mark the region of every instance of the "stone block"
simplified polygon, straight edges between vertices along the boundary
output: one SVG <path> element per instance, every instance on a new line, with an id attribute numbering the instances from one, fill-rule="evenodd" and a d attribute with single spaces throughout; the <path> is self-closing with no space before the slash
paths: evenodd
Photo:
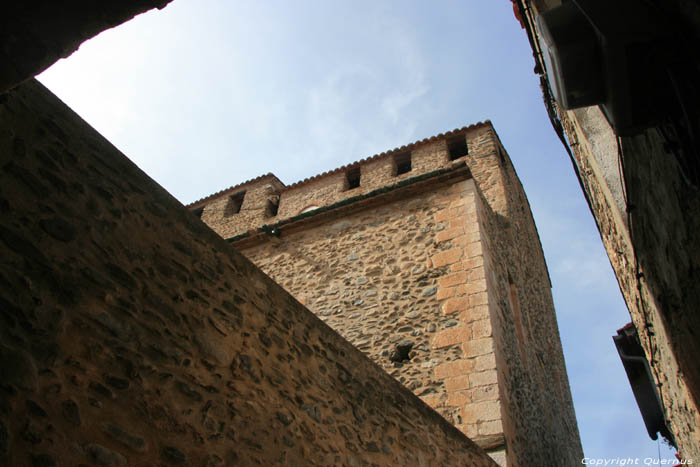
<path id="1" fill-rule="evenodd" d="M 481 266 L 475 266 L 469 269 L 468 274 L 468 281 L 472 282 L 480 280 L 485 280 L 485 271 L 483 265 L 483 257 L 481 257 Z M 478 261 L 474 263 L 475 265 Z"/>
<path id="2" fill-rule="evenodd" d="M 460 272 L 452 273 L 442 277 L 438 280 L 438 284 L 440 288 L 447 287 L 451 287 L 459 284 L 463 284 L 467 278 L 467 273 L 464 271 L 458 271 Z"/>
<path id="3" fill-rule="evenodd" d="M 474 369 L 478 371 L 484 370 L 495 369 L 496 365 L 495 353 L 490 353 L 492 354 L 488 354 L 476 357 L 474 360 Z"/>
<path id="4" fill-rule="evenodd" d="M 481 292 L 486 292 L 487 288 L 486 282 L 484 278 L 480 278 L 472 281 L 467 280 L 465 283 L 459 285 L 456 292 L 457 295 L 469 295 Z M 465 278 L 467 275 L 465 272 Z"/>
<path id="5" fill-rule="evenodd" d="M 453 392 L 448 392 L 448 393 L 445 405 L 449 407 L 461 407 L 472 402 L 471 390 L 458 390 Z"/>
<path id="6" fill-rule="evenodd" d="M 492 385 L 481 386 L 473 388 L 472 389 L 470 394 L 473 401 L 498 400 L 499 398 L 499 392 L 497 384 L 490 384 Z"/>
<path id="7" fill-rule="evenodd" d="M 469 403 L 462 408 L 462 413 L 463 421 L 470 423 L 475 423 L 498 420 L 501 420 L 501 403 L 497 400 L 490 401 L 482 401 Z M 483 435 L 487 433 L 479 433 Z"/>
<path id="8" fill-rule="evenodd" d="M 469 374 L 470 384 L 473 387 L 483 386 L 495 384 L 498 382 L 497 372 L 494 368 L 494 370 L 487 370 L 475 373 Z"/>
<path id="9" fill-rule="evenodd" d="M 487 319 L 482 320 L 476 321 L 472 323 L 472 334 L 475 339 L 487 337 L 492 337 L 492 331 L 491 320 Z"/>
<path id="10" fill-rule="evenodd" d="M 464 270 L 471 271 L 475 269 L 480 268 L 483 270 L 484 259 L 482 255 L 481 255 L 470 258 L 464 259 L 463 262 L 464 266 Z M 483 272 L 482 274 L 483 277 Z"/>
<path id="11" fill-rule="evenodd" d="M 436 296 L 438 300 L 441 300 L 449 298 L 454 296 L 456 292 L 457 288 L 455 287 L 439 287 L 438 291 Z"/>
<path id="12" fill-rule="evenodd" d="M 463 351 L 464 353 L 464 357 L 474 357 L 488 354 L 493 352 L 493 338 L 482 338 L 467 341 L 462 344 Z"/>
<path id="13" fill-rule="evenodd" d="M 464 226 L 457 226 L 441 231 L 436 234 L 436 241 L 441 242 L 453 239 L 459 236 L 464 235 Z"/>
<path id="14" fill-rule="evenodd" d="M 463 247 L 468 244 L 472 242 L 473 241 L 469 239 L 468 235 L 472 235 L 470 234 L 462 234 L 452 239 L 452 245 L 456 247 Z"/>
<path id="15" fill-rule="evenodd" d="M 478 305 L 480 306 L 471 307 L 464 311 L 460 313 L 459 319 L 465 323 L 469 323 L 480 320 L 484 319 L 488 319 L 490 316 L 489 305 Z"/>
<path id="16" fill-rule="evenodd" d="M 478 435 L 491 435 L 504 433 L 503 432 L 502 420 L 498 419 L 496 420 L 491 420 L 482 422 L 478 424 Z"/>
<path id="17" fill-rule="evenodd" d="M 438 268 L 443 266 L 452 264 L 458 261 L 462 258 L 463 254 L 462 248 L 454 248 L 449 250 L 443 251 L 432 256 L 431 255 L 431 259 L 433 267 Z"/>
<path id="18" fill-rule="evenodd" d="M 464 251 L 464 258 L 469 259 L 467 258 L 472 258 L 477 256 L 482 255 L 482 246 L 481 242 L 473 242 L 468 244 L 463 247 Z"/>
<path id="19" fill-rule="evenodd" d="M 469 296 L 469 307 L 475 307 L 481 305 L 488 305 L 488 294 L 484 291 L 485 292 L 480 292 L 473 294 Z"/>
<path id="20" fill-rule="evenodd" d="M 460 326 L 456 327 L 450 328 L 441 331 L 436 334 L 433 340 L 433 348 L 440 348 L 461 343 L 467 343 L 471 338 L 471 328 L 468 326 Z"/>
<path id="21" fill-rule="evenodd" d="M 459 216 L 461 212 L 461 210 L 457 208 L 449 208 L 439 211 L 435 216 L 436 222 L 441 222 L 450 220 Z"/>
<path id="22" fill-rule="evenodd" d="M 470 301 L 468 297 L 454 297 L 445 301 L 442 307 L 442 309 L 445 314 L 449 314 L 465 310 L 469 307 L 469 303 Z"/>
<path id="23" fill-rule="evenodd" d="M 461 359 L 458 360 L 446 362 L 436 366 L 434 369 L 434 374 L 435 378 L 441 378 L 454 377 L 467 374 L 474 369 L 475 361 L 471 359 Z"/>
<path id="24" fill-rule="evenodd" d="M 462 375 L 464 376 L 459 376 L 451 378 L 445 378 L 445 388 L 448 394 L 456 391 L 461 390 L 469 389 L 469 380 L 468 375 Z"/>
<path id="25" fill-rule="evenodd" d="M 478 223 L 474 222 L 475 223 L 465 223 L 464 225 L 464 229 L 466 234 L 467 234 L 480 231 L 480 227 Z"/>

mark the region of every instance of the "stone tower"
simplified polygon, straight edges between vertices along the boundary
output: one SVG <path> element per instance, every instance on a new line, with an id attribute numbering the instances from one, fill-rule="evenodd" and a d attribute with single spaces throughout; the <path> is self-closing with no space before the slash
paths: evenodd
<path id="1" fill-rule="evenodd" d="M 572 465 L 581 461 L 582 451 L 556 321 L 547 268 L 528 202 L 508 156 L 489 121 L 419 141 L 287 186 L 270 173 L 208 196 L 187 207 L 319 317 L 488 452 L 501 466 Z"/>

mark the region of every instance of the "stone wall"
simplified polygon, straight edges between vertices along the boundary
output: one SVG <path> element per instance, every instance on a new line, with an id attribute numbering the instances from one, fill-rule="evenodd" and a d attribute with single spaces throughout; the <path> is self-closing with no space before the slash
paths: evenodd
<path id="1" fill-rule="evenodd" d="M 700 166 L 694 137 L 700 130 L 700 121 L 696 112 L 700 99 L 695 83 L 700 75 L 700 66 L 696 51 L 700 42 L 700 9 L 695 1 L 673 0 L 664 3 L 656 13 L 668 19 L 679 35 L 673 63 L 655 64 L 652 68 L 663 70 L 665 82 L 656 83 L 653 87 L 674 89 L 665 102 L 655 102 L 646 94 L 638 97 L 655 105 L 656 123 L 636 136 L 620 138 L 619 143 L 610 125 L 597 107 L 566 112 L 554 109 L 562 123 L 572 150 L 577 170 L 634 324 L 657 384 L 668 427 L 674 436 L 681 455 L 687 459 L 700 459 L 700 414 L 698 407 L 700 400 L 700 341 L 697 336 L 700 320 L 697 310 L 700 300 Z M 562 4 L 559 0 L 533 0 L 528 2 L 539 12 Z M 641 76 L 638 82 L 643 83 L 649 77 Z"/>
<path id="2" fill-rule="evenodd" d="M 11 91 L 0 105 L 0 363 L 0 466 L 98 465 L 479 465 L 494 465 L 478 447 L 329 328 L 189 212 L 37 82 L 31 81 Z"/>
<path id="3" fill-rule="evenodd" d="M 280 238 L 240 250 L 273 279 L 402 383 L 439 411 L 447 420 L 461 428 L 478 443 L 478 435 L 501 434 L 500 430 L 477 430 L 476 420 L 465 418 L 463 411 L 464 403 L 457 400 L 464 390 L 469 390 L 467 375 L 464 369 L 492 370 L 493 355 L 486 341 L 476 343 L 467 363 L 463 347 L 472 340 L 471 321 L 477 329 L 477 339 L 491 335 L 483 293 L 470 299 L 469 292 L 480 285 L 484 292 L 483 269 L 462 264 L 480 252 L 477 224 L 471 222 L 472 231 L 466 233 L 444 214 L 450 206 L 458 204 L 465 212 L 475 213 L 473 180 L 432 188 L 427 192 L 419 192 L 385 204 L 380 203 L 306 229 L 288 233 L 283 229 Z M 469 234 L 477 243 L 465 254 L 463 242 Z M 499 396 L 493 380 L 485 390 L 495 400 Z M 463 361 L 462 372 L 451 372 L 449 362 Z M 459 316 L 468 309 L 472 311 L 467 322 Z M 500 420 L 500 412 L 496 411 L 493 420 Z"/>
<path id="4" fill-rule="evenodd" d="M 279 204 L 279 192 L 285 186 L 274 175 L 269 174 L 235 186 L 195 203 L 198 207 L 193 211 L 201 210 L 200 218 L 209 226 L 216 226 L 216 230 L 223 238 L 228 238 L 256 228 L 265 223 L 274 222 L 277 217 L 270 210 L 270 204 Z"/>
<path id="5" fill-rule="evenodd" d="M 698 217 L 689 214 L 700 212 L 697 193 L 686 185 L 676 167 L 667 163 L 663 142 L 656 131 L 650 130 L 645 135 L 623 140 L 623 149 L 630 163 L 626 164 L 624 174 L 628 181 L 627 202 L 635 206 L 631 215 L 634 243 L 628 228 L 628 218 L 617 210 L 601 169 L 591 154 L 590 136 L 582 130 L 574 116 L 564 118 L 580 171 L 586 175 L 583 179 L 604 244 L 639 336 L 656 380 L 669 427 L 683 456 L 690 459 L 700 458 L 700 433 L 696 430 L 700 423 L 697 401 L 697 356 L 700 352 L 695 331 L 700 325 L 695 306 L 700 302 L 696 264 L 700 264 L 698 257 Z M 607 156 L 617 159 L 616 153 Z"/>
<path id="6" fill-rule="evenodd" d="M 489 123 L 468 132 L 469 154 L 455 163 L 448 161 L 446 142 L 434 141 L 412 151 L 416 160 L 424 162 L 412 177 L 403 177 L 397 186 L 386 166 L 392 160 L 382 159 L 359 163 L 368 185 L 359 197 L 338 201 L 343 172 L 326 174 L 281 192 L 283 203 L 288 196 L 288 216 L 313 203 L 321 208 L 300 218 L 289 218 L 274 225 L 275 229 L 234 238 L 234 245 L 296 298 L 485 449 L 502 465 L 570 465 L 580 461 L 582 453 L 566 374 L 544 258 L 526 198 L 506 154 Z M 391 189 L 378 191 L 381 182 Z M 385 174 L 373 180 L 369 174 Z"/>
<path id="7" fill-rule="evenodd" d="M 478 213 L 484 244 L 484 263 L 488 295 L 489 312 L 495 350 L 497 375 L 504 415 L 503 424 L 508 446 L 509 465 L 574 465 L 580 463 L 583 456 L 551 293 L 551 286 L 539 239 L 525 194 L 509 159 L 505 155 L 505 151 L 495 136 L 491 161 L 500 161 L 500 165 L 472 162 L 474 176 L 478 180 L 483 177 L 496 181 L 486 193 L 477 199 Z M 500 205 L 500 212 L 495 211 L 487 200 L 489 190 L 506 193 L 505 202 Z M 531 423 L 533 419 L 539 420 L 536 426 Z"/>

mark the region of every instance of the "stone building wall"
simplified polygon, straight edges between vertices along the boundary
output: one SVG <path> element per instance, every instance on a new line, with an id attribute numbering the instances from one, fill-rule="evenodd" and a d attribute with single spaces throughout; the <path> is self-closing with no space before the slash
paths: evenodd
<path id="1" fill-rule="evenodd" d="M 333 171 L 281 190 L 280 217 L 291 216 L 265 229 L 232 238 L 234 245 L 283 287 L 368 356 L 485 449 L 502 465 L 569 465 L 580 461 L 582 454 L 562 353 L 544 258 L 526 198 L 506 154 L 489 123 L 471 127 L 466 134 L 470 153 L 450 163 L 445 137 L 413 144 L 414 170 L 396 180 L 391 171 L 392 157 L 380 156 L 358 163 L 363 177 L 355 199 L 341 190 L 345 172 Z M 320 207 L 317 211 L 293 217 L 310 204 Z M 514 299 L 520 305 L 515 311 L 511 305 Z"/>
<path id="2" fill-rule="evenodd" d="M 648 135 L 628 139 L 623 143 L 629 158 L 639 163 L 627 165 L 625 176 L 634 181 L 627 196 L 637 212 L 633 213 L 634 243 L 628 228 L 628 218 L 617 210 L 610 190 L 592 152 L 588 138 L 574 118 L 564 117 L 564 122 L 574 146 L 573 152 L 582 173 L 588 174 L 583 180 L 606 249 L 631 316 L 655 378 L 669 427 L 676 440 L 680 453 L 687 459 L 700 459 L 700 434 L 697 429 L 700 424 L 700 413 L 696 402 L 698 387 L 695 376 L 697 357 L 700 352 L 694 329 L 699 326 L 695 304 L 700 303 L 694 264 L 700 263 L 696 256 L 700 248 L 696 239 L 700 227 L 696 218 L 688 217 L 689 213 L 700 212 L 696 194 L 684 186 L 681 175 L 664 160 L 649 155 L 664 152 L 662 139 L 652 131 Z M 653 191 L 642 188 L 649 185 L 659 187 Z M 670 192 L 663 188 L 667 183 L 673 188 Z"/>
<path id="3" fill-rule="evenodd" d="M 675 66 L 666 68 L 668 64 L 652 66 L 673 77 L 672 82 L 653 84 L 657 88 L 676 89 L 668 102 L 653 102 L 658 122 L 635 136 L 618 138 L 598 106 L 568 111 L 554 108 L 566 134 L 585 195 L 589 202 L 604 244 L 657 385 L 667 424 L 683 457 L 697 461 L 700 457 L 700 368 L 697 363 L 700 356 L 700 342 L 696 330 L 700 328 L 700 231 L 700 168 L 697 145 L 683 142 L 683 133 L 690 133 L 690 139 L 700 131 L 700 125 L 697 114 L 687 114 L 686 109 L 697 109 L 700 101 L 696 88 L 700 67 L 696 51 L 700 42 L 700 9 L 695 1 L 670 0 L 657 11 L 659 16 L 669 20 L 674 30 L 682 32 L 682 46 L 675 53 Z M 527 0 L 535 14 L 560 5 L 560 0 Z M 526 16 L 528 27 L 534 36 L 539 34 L 533 22 Z M 641 86 L 648 77 L 641 76 L 637 81 Z M 640 99 L 651 102 L 651 97 L 645 94 Z"/>
<path id="4" fill-rule="evenodd" d="M 463 465 L 486 466 L 495 465 L 482 450 L 338 335 L 202 223 L 36 81 L 16 87 L 0 102 L 0 361 L 0 466 L 117 465 L 143 466 L 301 465 Z"/>
<path id="5" fill-rule="evenodd" d="M 485 294 L 469 298 L 470 289 L 485 289 L 482 269 L 461 266 L 462 260 L 478 254 L 479 231 L 456 235 L 445 214 L 451 204 L 459 204 L 462 211 L 475 213 L 473 180 L 463 180 L 453 184 L 417 193 L 385 204 L 369 207 L 313 227 L 288 234 L 283 230 L 281 237 L 252 247 L 239 249 L 273 279 L 402 383 L 439 411 L 447 420 L 461 428 L 474 440 L 480 435 L 501 434 L 500 429 L 478 431 L 476 421 L 463 417 L 464 402 L 457 401 L 464 390 L 472 389 L 468 381 L 452 380 L 452 376 L 462 379 L 467 376 L 464 371 L 451 374 L 447 361 L 482 370 L 492 370 L 494 357 L 488 345 L 466 356 L 463 347 L 472 340 L 472 326 L 477 329 L 476 338 L 490 336 L 490 326 L 485 309 Z M 495 381 L 485 384 L 484 392 L 494 399 L 499 398 Z M 459 313 L 480 307 L 483 311 L 474 310 L 466 324 Z M 469 252 L 464 253 L 467 236 L 477 239 Z M 492 420 L 500 420 L 500 412 L 496 411 Z M 401 358 L 402 346 L 407 354 Z"/>
<path id="6" fill-rule="evenodd" d="M 549 278 L 540 243 L 525 194 L 510 162 L 499 142 L 495 138 L 492 152 L 494 159 L 501 162 L 498 167 L 490 166 L 486 171 L 491 179 L 498 180 L 492 188 L 506 193 L 501 213 L 495 212 L 483 196 L 477 199 L 478 216 L 484 241 L 484 258 L 490 315 L 504 417 L 503 421 L 505 436 L 509 443 L 509 460 L 514 465 L 573 465 L 581 462 L 582 454 L 578 431 L 550 288 Z M 537 418 L 540 424 L 536 427 L 527 421 Z M 486 174 L 475 171 L 475 178 Z"/>

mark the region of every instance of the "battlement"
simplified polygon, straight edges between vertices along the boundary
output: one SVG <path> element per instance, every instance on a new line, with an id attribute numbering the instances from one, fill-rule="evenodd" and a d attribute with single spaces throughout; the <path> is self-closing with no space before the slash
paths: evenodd
<path id="1" fill-rule="evenodd" d="M 187 207 L 220 235 L 225 238 L 233 238 L 266 225 L 273 225 L 316 210 L 362 197 L 416 178 L 463 165 L 468 153 L 482 153 L 487 149 L 484 143 L 491 140 L 487 133 L 493 130 L 491 123 L 487 121 L 421 140 L 338 168 L 300 181 L 290 185 L 286 185 L 270 173 L 228 188 L 191 203 Z"/>

